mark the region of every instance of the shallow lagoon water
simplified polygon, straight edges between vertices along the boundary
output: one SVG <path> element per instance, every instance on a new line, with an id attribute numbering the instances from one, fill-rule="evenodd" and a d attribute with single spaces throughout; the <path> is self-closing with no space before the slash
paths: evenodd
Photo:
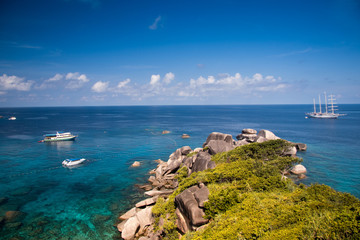
<path id="1" fill-rule="evenodd" d="M 243 128 L 266 129 L 273 131 L 277 136 L 291 141 L 307 143 L 308 151 L 299 154 L 308 170 L 307 179 L 302 181 L 306 184 L 317 182 L 327 184 L 340 191 L 349 192 L 360 198 L 360 177 L 357 172 L 360 167 L 360 151 L 358 138 L 360 131 L 360 105 L 340 105 L 341 112 L 348 115 L 336 120 L 305 119 L 304 112 L 311 111 L 312 105 L 266 105 L 262 106 L 161 106 L 127 107 L 67 107 L 45 108 L 0 108 L 0 116 L 16 116 L 17 121 L 0 120 L 0 198 L 5 197 L 9 200 L 0 204 L 0 217 L 10 210 L 19 210 L 27 214 L 17 221 L 22 224 L 7 224 L 1 228 L 0 238 L 7 239 L 18 236 L 28 239 L 110 239 L 120 237 L 113 225 L 120 213 L 124 212 L 135 203 L 145 198 L 142 191 L 133 186 L 138 183 L 145 183 L 148 177 L 148 171 L 156 166 L 156 159 L 166 160 L 171 153 L 181 146 L 188 145 L 193 148 L 200 147 L 210 133 L 214 131 L 232 134 L 234 138 Z M 79 137 L 74 141 L 51 143 L 38 143 L 44 134 L 51 133 L 56 131 L 70 131 Z M 70 169 L 60 166 L 65 158 L 85 157 L 88 161 L 79 167 Z M 129 166 L 135 161 L 141 161 L 141 166 L 135 169 Z M 183 132 L 190 135 L 190 139 L 181 139 Z M 171 134 L 161 135 L 162 130 L 170 130 Z"/>

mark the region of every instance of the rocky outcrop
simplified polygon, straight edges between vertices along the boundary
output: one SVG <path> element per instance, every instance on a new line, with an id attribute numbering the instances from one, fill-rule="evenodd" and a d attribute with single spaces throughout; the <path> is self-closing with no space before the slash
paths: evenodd
<path id="1" fill-rule="evenodd" d="M 237 135 L 238 142 L 234 140 L 231 135 L 215 132 L 211 133 L 207 138 L 202 148 L 195 148 L 193 151 L 188 145 L 177 149 L 169 157 L 167 161 L 155 160 L 158 164 L 156 168 L 150 171 L 149 184 L 141 186 L 142 189 L 146 189 L 145 195 L 151 197 L 137 203 L 135 207 L 119 217 L 120 223 L 117 224 L 117 228 L 121 233 L 122 238 L 127 239 L 162 239 L 165 233 L 160 231 L 154 233 L 154 219 L 151 210 L 153 206 L 160 197 L 167 201 L 174 198 L 168 198 L 175 190 L 178 186 L 178 181 L 176 177 L 180 168 L 187 167 L 185 172 L 189 175 L 193 173 L 215 168 L 216 164 L 211 159 L 212 155 L 234 149 L 234 148 L 255 142 L 260 143 L 271 140 L 281 139 L 270 131 L 266 130 L 257 131 L 253 129 L 243 129 L 241 134 Z M 204 207 L 209 197 L 209 190 L 205 184 L 201 183 L 200 184 L 187 188 L 176 196 L 174 200 L 175 207 L 176 223 L 178 231 L 183 234 L 189 231 L 195 231 L 207 226 L 208 220 L 204 218 Z M 306 150 L 306 145 L 299 143 L 292 143 L 292 146 L 285 150 L 281 155 L 284 156 L 296 156 L 297 150 Z M 297 174 L 298 178 L 305 178 L 306 169 L 301 165 L 296 165 L 291 170 L 285 169 L 283 175 L 287 172 Z M 164 218 L 160 218 L 158 223 L 160 227 L 164 225 L 166 220 Z"/>
<path id="2" fill-rule="evenodd" d="M 258 137 L 262 137 L 268 140 L 274 140 L 281 139 L 275 135 L 275 134 L 270 131 L 266 130 L 260 130 L 258 134 Z"/>
<path id="3" fill-rule="evenodd" d="M 225 134 L 217 132 L 212 132 L 207 138 L 205 143 L 203 144 L 203 148 L 205 148 L 211 140 L 220 141 L 224 141 L 228 143 L 229 144 L 233 144 L 233 140 L 231 135 L 229 134 Z"/>
<path id="4" fill-rule="evenodd" d="M 206 147 L 207 146 L 211 155 L 214 155 L 218 153 L 225 152 L 229 151 L 235 148 L 235 145 L 232 143 L 230 144 L 225 141 L 219 140 L 211 140 L 207 143 Z"/>
<path id="5" fill-rule="evenodd" d="M 304 174 L 308 171 L 306 169 L 303 165 L 299 164 L 297 165 L 296 165 L 289 171 L 292 173 L 297 175 Z"/>
<path id="6" fill-rule="evenodd" d="M 307 145 L 302 143 L 294 143 L 295 146 L 297 150 L 302 151 L 306 151 L 307 149 Z"/>
<path id="7" fill-rule="evenodd" d="M 209 219 L 205 219 L 204 216 L 205 214 L 203 209 L 203 203 L 207 200 L 209 195 L 209 191 L 205 185 L 202 185 L 201 188 L 194 186 L 187 189 L 175 197 L 175 203 L 177 208 L 179 209 L 183 216 L 189 220 L 190 225 L 197 227 L 207 223 Z"/>
<path id="8" fill-rule="evenodd" d="M 195 172 L 203 171 L 207 169 L 210 169 L 215 168 L 215 162 L 211 161 L 211 156 L 209 153 L 205 152 L 199 152 L 195 157 L 193 161 L 192 167 L 188 170 L 190 170 L 190 173 Z"/>
<path id="9" fill-rule="evenodd" d="M 257 131 L 253 129 L 243 129 L 241 134 L 237 135 L 236 138 L 236 139 L 241 140 L 246 140 L 248 142 L 255 142 L 255 141 L 257 137 Z"/>

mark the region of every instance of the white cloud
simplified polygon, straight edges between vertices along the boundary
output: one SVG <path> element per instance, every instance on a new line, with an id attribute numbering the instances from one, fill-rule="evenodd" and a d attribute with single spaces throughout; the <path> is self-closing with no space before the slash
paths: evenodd
<path id="1" fill-rule="evenodd" d="M 262 74 L 258 73 L 257 73 L 253 75 L 252 79 L 252 83 L 260 82 L 264 79 L 263 78 Z"/>
<path id="2" fill-rule="evenodd" d="M 158 27 L 159 23 L 161 20 L 161 16 L 158 16 L 155 20 L 152 25 L 149 26 L 149 29 L 154 30 L 156 30 Z"/>
<path id="3" fill-rule="evenodd" d="M 76 89 L 80 88 L 85 84 L 83 83 L 89 82 L 89 80 L 85 74 L 80 74 L 77 72 L 73 73 L 68 73 L 65 78 L 70 81 L 65 87 L 69 89 Z"/>
<path id="4" fill-rule="evenodd" d="M 125 80 L 118 83 L 117 88 L 121 89 L 122 88 L 126 86 L 127 84 L 131 82 L 131 81 L 129 78 Z"/>
<path id="5" fill-rule="evenodd" d="M 2 74 L 4 75 L 0 76 L 0 90 L 12 90 L 25 91 L 29 91 L 34 83 L 34 81 L 24 81 L 24 78 L 22 78 L 15 76 L 7 76 L 6 74 Z"/>
<path id="6" fill-rule="evenodd" d="M 205 77 L 201 76 L 199 78 L 195 80 L 196 79 L 191 79 L 190 82 L 190 87 L 193 88 L 194 88 L 205 85 L 211 85 L 215 83 L 215 77 L 213 76 L 208 76 L 208 78 L 203 78 Z"/>
<path id="7" fill-rule="evenodd" d="M 62 80 L 64 76 L 61 74 L 57 73 L 54 77 L 50 78 L 47 80 L 45 81 L 48 82 L 53 82 L 57 81 Z"/>
<path id="8" fill-rule="evenodd" d="M 158 83 L 160 80 L 160 75 L 152 75 L 151 78 L 150 85 L 154 85 Z"/>
<path id="9" fill-rule="evenodd" d="M 92 89 L 92 91 L 99 93 L 104 92 L 108 90 L 109 82 L 105 82 L 99 81 L 97 82 L 93 85 L 91 89 Z"/>
<path id="10" fill-rule="evenodd" d="M 164 78 L 163 81 L 167 84 L 168 84 L 172 81 L 174 80 L 175 76 L 172 72 L 168 72 L 170 73 L 166 73 Z"/>

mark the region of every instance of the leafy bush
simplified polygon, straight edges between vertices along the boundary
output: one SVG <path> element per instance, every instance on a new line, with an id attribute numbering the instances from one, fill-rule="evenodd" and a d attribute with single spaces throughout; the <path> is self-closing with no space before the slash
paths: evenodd
<path id="1" fill-rule="evenodd" d="M 292 181 L 282 178 L 281 172 L 295 164 L 301 162 L 302 159 L 279 156 L 291 145 L 283 140 L 276 140 L 262 143 L 256 143 L 243 146 L 228 152 L 215 155 L 211 159 L 217 163 L 216 168 L 194 173 L 188 176 L 186 167 L 181 168 L 178 172 L 179 187 L 167 200 L 159 199 L 153 209 L 154 216 L 158 224 L 160 217 L 165 219 L 162 229 L 166 234 L 166 239 L 173 239 L 177 238 L 175 207 L 174 202 L 175 196 L 187 188 L 202 182 L 208 186 L 210 192 L 209 199 L 205 204 L 206 217 L 211 219 L 208 226 L 199 231 L 184 234 L 183 239 L 360 239 L 360 200 L 349 194 L 338 192 L 328 186 L 316 184 L 308 187 L 302 184 L 296 186 Z"/>

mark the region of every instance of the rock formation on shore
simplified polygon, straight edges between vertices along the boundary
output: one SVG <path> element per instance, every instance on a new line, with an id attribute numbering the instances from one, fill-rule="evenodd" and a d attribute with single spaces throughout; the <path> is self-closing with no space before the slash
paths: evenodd
<path id="1" fill-rule="evenodd" d="M 215 168 L 216 164 L 211 157 L 216 154 L 229 151 L 239 146 L 250 144 L 255 142 L 260 143 L 272 140 L 281 139 L 271 132 L 266 130 L 257 131 L 253 129 L 243 129 L 241 134 L 236 137 L 237 141 L 234 140 L 231 135 L 215 132 L 210 134 L 201 148 L 197 148 L 193 150 L 188 146 L 181 147 L 171 154 L 167 162 L 158 160 L 158 167 L 150 172 L 154 174 L 148 179 L 153 188 L 145 192 L 148 198 L 138 203 L 130 210 L 119 217 L 120 223 L 116 226 L 125 240 L 138 238 L 143 240 L 148 239 L 161 239 L 164 233 L 155 226 L 155 220 L 152 211 L 154 204 L 160 199 L 166 199 L 175 203 L 176 223 L 176 227 L 181 234 L 191 231 L 195 231 L 207 224 L 209 220 L 205 218 L 204 205 L 208 200 L 209 196 L 209 190 L 204 183 L 199 183 L 188 188 L 176 195 L 174 199 L 167 198 L 176 191 L 179 183 L 178 184 L 177 174 L 185 174 L 186 177 L 193 173 Z M 281 154 L 284 156 L 296 156 L 297 150 L 305 150 L 307 145 L 298 143 L 292 145 Z M 290 172 L 294 174 L 305 174 L 303 165 L 296 165 Z M 164 224 L 164 220 L 160 218 L 158 225 Z"/>

